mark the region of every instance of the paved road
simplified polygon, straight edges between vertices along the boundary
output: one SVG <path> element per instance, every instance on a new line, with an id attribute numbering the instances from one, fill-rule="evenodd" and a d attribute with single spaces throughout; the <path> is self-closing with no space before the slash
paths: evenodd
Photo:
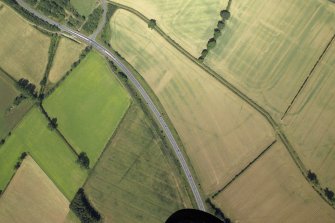
<path id="1" fill-rule="evenodd" d="M 193 193 L 195 199 L 199 210 L 205 211 L 205 207 L 196 184 L 190 170 L 182 153 L 176 141 L 164 119 L 151 99 L 145 90 L 139 82 L 131 72 L 114 54 L 94 40 L 80 33 L 75 31 L 48 18 L 36 11 L 24 2 L 21 0 L 16 0 L 20 5 L 41 19 L 42 19 L 53 25 L 59 27 L 61 31 L 71 35 L 83 41 L 92 46 L 96 49 L 102 54 L 107 57 L 111 60 L 126 74 L 128 78 L 136 88 L 141 95 L 159 123 L 166 135 L 169 141 L 172 146 L 182 168 Z"/>

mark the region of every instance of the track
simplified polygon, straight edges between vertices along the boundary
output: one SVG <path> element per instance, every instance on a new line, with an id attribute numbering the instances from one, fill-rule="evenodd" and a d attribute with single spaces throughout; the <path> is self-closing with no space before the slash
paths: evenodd
<path id="1" fill-rule="evenodd" d="M 131 72 L 114 54 L 94 40 L 88 37 L 65 26 L 60 24 L 45 16 L 38 12 L 32 8 L 22 0 L 16 0 L 21 6 L 41 19 L 49 23 L 58 27 L 62 32 L 66 33 L 83 41 L 92 46 L 103 55 L 111 60 L 126 74 L 128 78 L 136 88 L 143 98 L 156 119 L 159 123 L 162 128 L 176 155 L 183 170 L 187 180 L 190 186 L 199 210 L 205 211 L 205 207 L 200 194 L 190 170 L 182 153 L 170 129 L 166 123 L 164 119 L 151 99 L 140 83 Z"/>

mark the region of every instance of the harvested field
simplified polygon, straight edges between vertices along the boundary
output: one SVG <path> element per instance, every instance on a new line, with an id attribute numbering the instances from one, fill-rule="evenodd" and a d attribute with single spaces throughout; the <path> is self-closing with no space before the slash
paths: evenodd
<path id="1" fill-rule="evenodd" d="M 298 169 L 285 148 L 280 142 L 276 142 L 270 150 L 248 169 L 213 200 L 216 204 L 225 214 L 236 222 L 246 222 L 250 223 L 267 222 L 285 222 L 289 223 L 304 222 L 320 222 L 329 223 L 334 222 L 335 216 L 335 211 L 323 200 L 306 180 Z"/>
<path id="2" fill-rule="evenodd" d="M 46 99 L 44 105 L 50 116 L 57 117 L 60 130 L 75 149 L 79 152 L 83 151 L 87 153 L 91 162 L 90 167 L 94 165 L 127 109 L 130 103 L 130 98 L 126 91 L 121 85 L 117 78 L 110 70 L 107 61 L 100 55 L 96 52 L 90 52 L 82 61 L 71 73 L 69 77 Z"/>
<path id="3" fill-rule="evenodd" d="M 24 78 L 28 79 L 38 87 L 41 80 L 42 80 L 48 60 L 48 51 L 50 42 L 50 38 L 34 28 L 17 14 L 10 8 L 4 5 L 0 10 L 0 26 L 2 31 L 0 33 L 0 67 L 10 74 L 16 79 Z"/>
<path id="4" fill-rule="evenodd" d="M 14 86 L 15 83 L 9 78 L 0 70 L 0 93 L 1 97 L 0 104 L 0 139 L 4 138 L 13 127 L 20 121 L 23 116 L 27 111 L 32 104 L 30 100 L 25 100 L 17 106 L 13 105 L 15 98 L 21 94 Z"/>
<path id="5" fill-rule="evenodd" d="M 64 37 L 60 39 L 60 40 L 56 53 L 53 63 L 53 65 L 50 71 L 49 76 L 49 81 L 53 84 L 57 83 L 65 74 L 65 73 L 71 69 L 71 65 L 76 61 L 78 60 L 81 53 L 85 46 L 65 37 Z"/>
<path id="6" fill-rule="evenodd" d="M 171 166 L 171 162 L 163 151 L 164 147 L 157 134 L 153 132 L 153 126 L 148 118 L 137 104 L 133 104 L 129 109 L 125 117 L 111 143 L 107 148 L 91 175 L 85 186 L 85 189 L 94 206 L 101 212 L 106 222 L 123 223 L 123 222 L 140 223 L 159 223 L 163 222 L 175 211 L 185 207 L 192 208 L 191 203 L 189 198 L 185 189 L 186 185 L 181 183 L 181 176 L 176 173 L 176 168 Z"/>
<path id="7" fill-rule="evenodd" d="M 48 129 L 48 123 L 46 119 L 39 110 L 39 109 L 35 107 L 27 114 L 23 120 L 12 133 L 0 150 L 0 187 L 1 189 L 5 187 L 14 173 L 14 167 L 18 159 L 22 152 L 29 152 L 32 157 L 68 199 L 71 200 L 87 176 L 87 171 L 83 169 L 76 163 L 77 157 L 57 134 L 57 133 Z"/>
<path id="8" fill-rule="evenodd" d="M 284 120 L 285 130 L 295 149 L 299 155 L 306 167 L 316 173 L 320 182 L 323 187 L 328 187 L 335 191 L 335 172 L 330 170 L 335 170 L 335 106 L 334 102 L 335 98 L 335 77 L 334 73 L 335 61 L 335 41 L 326 53 L 318 66 L 315 70 L 312 77 L 301 92 Z"/>
<path id="9" fill-rule="evenodd" d="M 1 197 L 0 202 L 0 217 L 1 215 L 0 223 L 6 223 L 10 222 L 13 223 L 43 223 L 48 222 L 59 223 L 63 223 L 69 210 L 69 202 L 66 198 L 31 157 L 27 156 L 19 169 L 16 173 L 9 186 Z"/>
<path id="10" fill-rule="evenodd" d="M 183 142 L 187 153 L 204 189 L 205 193 L 209 194 L 218 190 L 250 162 L 273 141 L 274 135 L 272 129 L 260 115 L 230 91 L 181 54 L 154 31 L 150 30 L 144 22 L 129 12 L 122 10 L 118 10 L 110 22 L 112 34 L 111 45 L 127 59 L 144 78 L 160 100 Z M 127 24 L 133 24 L 130 28 Z"/>
<path id="11" fill-rule="evenodd" d="M 167 1 L 163 0 L 116 0 L 112 2 L 120 3 L 135 9 L 143 14 L 150 19 L 154 19 L 157 21 L 157 25 L 173 39 L 195 57 L 199 57 L 201 52 L 206 46 L 207 42 L 213 35 L 214 28 L 216 28 L 217 23 L 220 18 L 220 11 L 227 6 L 227 0 L 171 0 Z"/>
<path id="12" fill-rule="evenodd" d="M 296 93 L 315 64 L 335 32 L 335 7 L 330 1 L 326 0 L 307 1 L 303 0 L 282 1 L 278 0 L 269 1 L 265 0 L 233 0 L 231 7 L 231 19 L 227 22 L 222 35 L 218 40 L 218 44 L 209 54 L 205 60 L 206 64 L 212 68 L 271 113 L 276 120 L 280 119 Z"/>
<path id="13" fill-rule="evenodd" d="M 80 14 L 84 16 L 88 16 L 93 10 L 97 5 L 98 0 L 70 0 L 70 2 L 78 12 Z"/>

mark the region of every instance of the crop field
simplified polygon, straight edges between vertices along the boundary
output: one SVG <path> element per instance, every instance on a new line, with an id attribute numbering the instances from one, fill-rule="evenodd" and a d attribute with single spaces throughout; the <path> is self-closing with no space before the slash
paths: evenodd
<path id="1" fill-rule="evenodd" d="M 50 116 L 57 117 L 59 130 L 61 131 L 70 143 L 78 152 L 82 151 L 86 152 L 91 161 L 91 166 L 96 162 L 102 151 L 109 140 L 130 104 L 130 97 L 117 79 L 115 75 L 110 71 L 109 66 L 106 60 L 96 52 L 90 52 L 72 72 L 68 78 L 46 100 L 44 105 Z"/>
<path id="2" fill-rule="evenodd" d="M 16 79 L 24 78 L 28 79 L 38 87 L 40 82 L 42 79 L 48 60 L 48 50 L 50 42 L 50 38 L 34 28 L 17 14 L 10 8 L 0 3 L 0 5 L 3 5 L 0 10 L 0 26 L 2 31 L 0 33 L 0 67 L 10 74 Z"/>
<path id="3" fill-rule="evenodd" d="M 322 222 L 327 223 L 334 222 L 335 216 L 334 209 L 327 204 L 317 193 L 308 182 L 304 179 L 285 148 L 281 143 L 277 142 L 259 159 L 222 192 L 215 198 L 214 202 L 231 218 L 238 222 L 274 222 L 293 222 Z"/>
<path id="4" fill-rule="evenodd" d="M 56 133 L 48 129 L 48 123 L 46 119 L 39 110 L 38 108 L 33 108 L 26 116 L 24 119 L 12 133 L 0 150 L 0 188 L 4 188 L 9 181 L 14 172 L 14 167 L 18 159 L 22 152 L 29 152 L 33 158 L 43 170 L 69 200 L 71 200 L 79 187 L 83 184 L 85 179 L 87 176 L 87 171 L 83 169 L 76 163 L 77 157 Z"/>
<path id="5" fill-rule="evenodd" d="M 214 192 L 218 190 L 250 162 L 273 141 L 274 136 L 272 129 L 261 116 L 231 92 L 177 51 L 155 32 L 148 29 L 147 24 L 129 12 L 122 10 L 118 10 L 110 21 L 112 33 L 111 45 L 127 59 L 144 78 L 157 96 L 167 112 L 185 147 L 188 155 L 206 194 Z M 130 28 L 127 24 L 133 24 Z"/>
<path id="6" fill-rule="evenodd" d="M 284 120 L 285 126 L 285 130 L 292 143 L 305 165 L 310 169 L 316 173 L 321 185 L 326 186 L 335 190 L 335 172 L 330 170 L 335 170 L 335 107 L 334 103 L 335 95 L 335 77 L 334 73 L 335 61 L 335 43 L 333 43 L 324 56 L 312 75 L 310 80 L 300 94 L 292 108 Z"/>
<path id="7" fill-rule="evenodd" d="M 9 186 L 1 197 L 0 202 L 0 215 L 1 217 L 0 222 L 20 223 L 25 222 L 43 223 L 48 222 L 63 223 L 69 210 L 69 202 L 32 158 L 27 156 L 12 180 Z"/>
<path id="8" fill-rule="evenodd" d="M 49 77 L 49 81 L 53 84 L 57 83 L 65 74 L 66 72 L 70 70 L 71 66 L 74 62 L 78 60 L 81 53 L 85 46 L 65 37 L 63 37 L 60 41 L 58 46 L 51 70 L 50 69 Z"/>
<path id="9" fill-rule="evenodd" d="M 83 1 L 81 0 L 70 0 L 70 2 L 78 12 L 80 14 L 84 16 L 88 16 L 93 10 L 96 7 L 98 0 L 87 0 Z"/>
<path id="10" fill-rule="evenodd" d="M 335 7 L 330 1 L 324 0 L 309 1 L 303 0 L 282 1 L 278 0 L 269 1 L 265 0 L 233 0 L 231 7 L 231 19 L 227 22 L 222 35 L 218 40 L 216 46 L 205 59 L 205 63 L 257 102 L 272 114 L 275 119 L 280 119 L 293 98 L 334 34 L 335 30 Z"/>
<path id="11" fill-rule="evenodd" d="M 120 3 L 135 9 L 150 19 L 154 19 L 157 21 L 157 25 L 173 39 L 195 57 L 199 57 L 199 56 L 206 45 L 208 40 L 213 36 L 213 32 L 220 17 L 220 11 L 227 7 L 227 0 L 171 0 L 167 1 L 163 0 L 116 0 L 112 2 Z"/>
<path id="12" fill-rule="evenodd" d="M 13 105 L 14 99 L 21 93 L 13 86 L 14 82 L 7 77 L 3 73 L 0 69 L 0 93 L 1 97 L 0 104 L 0 139 L 1 139 L 8 134 L 8 133 L 17 123 L 20 120 L 31 105 L 31 101 L 27 100 L 23 101 L 19 106 L 15 106 L 15 107 L 11 109 Z"/>
<path id="13" fill-rule="evenodd" d="M 151 122 L 141 109 L 137 104 L 131 105 L 112 142 L 107 148 L 91 175 L 85 186 L 85 189 L 91 201 L 103 216 L 106 222 L 122 223 L 126 222 L 139 223 L 145 222 L 148 223 L 159 223 L 163 222 L 175 211 L 186 207 L 191 208 L 191 203 L 189 198 L 185 189 L 185 185 L 181 183 L 180 175 L 176 174 L 176 169 L 171 166 L 171 162 L 167 158 L 161 141 L 153 131 Z"/>

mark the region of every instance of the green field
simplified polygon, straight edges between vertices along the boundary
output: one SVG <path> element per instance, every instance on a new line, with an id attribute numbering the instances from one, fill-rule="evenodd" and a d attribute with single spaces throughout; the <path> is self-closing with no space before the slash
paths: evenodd
<path id="1" fill-rule="evenodd" d="M 115 130 L 117 126 L 127 109 L 130 103 L 130 97 L 117 79 L 115 75 L 110 71 L 109 66 L 106 60 L 96 52 L 90 52 L 78 67 L 74 69 L 70 75 L 60 87 L 56 89 L 51 96 L 46 99 L 44 105 L 50 116 L 57 117 L 59 125 L 59 129 L 64 135 L 70 143 L 78 151 L 85 151 L 88 155 L 91 161 L 91 166 L 96 162 L 102 151 Z"/>
<path id="2" fill-rule="evenodd" d="M 0 25 L 1 29 L 0 36 L 0 67 L 10 74 L 16 79 L 24 78 L 28 79 L 38 87 L 41 80 L 42 80 L 48 60 L 48 51 L 50 42 L 50 38 L 31 26 L 28 22 L 23 19 L 10 8 L 4 5 L 0 10 Z"/>
<path id="3" fill-rule="evenodd" d="M 170 1 L 162 0 L 114 0 L 114 2 L 120 3 L 135 9 L 143 14 L 150 19 L 156 19 L 158 26 L 179 44 L 194 56 L 199 57 L 201 52 L 206 46 L 207 42 L 213 35 L 214 30 L 220 17 L 220 11 L 226 7 L 228 0 L 168 0 Z"/>
<path id="4" fill-rule="evenodd" d="M 48 222 L 57 223 L 63 223 L 69 210 L 69 202 L 66 198 L 30 156 L 27 156 L 19 169 L 16 173 L 9 186 L 1 197 L 0 202 L 0 223 L 21 223 L 25 222 L 30 223 L 44 223 Z"/>
<path id="5" fill-rule="evenodd" d="M 14 127 L 27 111 L 31 105 L 31 100 L 25 100 L 19 105 L 13 107 L 14 98 L 21 94 L 14 86 L 15 83 L 10 79 L 0 70 L 0 93 L 1 97 L 0 104 L 0 139 L 4 138 L 8 133 Z"/>
<path id="6" fill-rule="evenodd" d="M 55 132 L 48 129 L 48 123 L 46 119 L 39 110 L 38 108 L 33 108 L 26 116 L 16 129 L 12 131 L 12 135 L 8 138 L 6 142 L 0 149 L 0 188 L 4 188 L 14 173 L 14 166 L 22 152 L 29 152 L 33 158 L 43 170 L 51 179 L 67 198 L 71 200 L 79 187 L 82 185 L 87 175 L 87 171 L 84 170 L 76 163 L 77 157 Z"/>
<path id="7" fill-rule="evenodd" d="M 281 1 L 277 0 L 270 1 L 266 0 L 233 0 L 231 7 L 231 18 L 226 25 L 216 47 L 210 53 L 204 62 L 271 113 L 276 120 L 280 119 L 330 40 L 335 31 L 335 9 L 334 4 L 327 0 L 310 1 L 302 0 Z"/>
<path id="8" fill-rule="evenodd" d="M 93 10 L 96 6 L 97 4 L 97 0 L 70 0 L 70 2 L 78 12 L 80 14 L 84 16 L 88 16 Z"/>
<path id="9" fill-rule="evenodd" d="M 92 173 L 85 187 L 87 193 L 94 206 L 100 211 L 106 222 L 122 223 L 120 222 L 142 223 L 163 222 L 175 211 L 182 208 L 192 208 L 190 200 L 185 189 L 185 185 L 181 183 L 180 175 L 175 173 L 176 169 L 171 167 L 171 162 L 163 151 L 165 149 L 157 135 L 153 130 L 152 123 L 137 104 L 133 104 L 129 109 L 115 136 Z"/>

